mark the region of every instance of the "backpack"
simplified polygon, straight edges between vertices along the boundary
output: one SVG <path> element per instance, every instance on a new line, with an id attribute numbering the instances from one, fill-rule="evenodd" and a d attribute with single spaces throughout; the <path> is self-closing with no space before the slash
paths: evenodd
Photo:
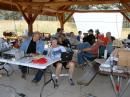
<path id="1" fill-rule="evenodd" d="M 61 55 L 61 61 L 63 62 L 67 62 L 71 61 L 73 56 L 73 52 L 62 52 Z"/>

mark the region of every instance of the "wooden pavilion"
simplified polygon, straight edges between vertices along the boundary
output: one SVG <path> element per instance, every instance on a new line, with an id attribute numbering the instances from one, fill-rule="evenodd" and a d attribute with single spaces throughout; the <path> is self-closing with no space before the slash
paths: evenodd
<path id="1" fill-rule="evenodd" d="M 21 12 L 26 21 L 28 25 L 28 28 L 29 32 L 33 32 L 33 24 L 38 15 L 44 15 L 53 16 L 57 16 L 60 22 L 61 29 L 62 28 L 64 28 L 64 25 L 69 18 L 76 12 L 80 13 L 97 12 L 109 13 L 114 12 L 120 12 L 130 23 L 130 19 L 127 14 L 128 13 L 130 12 L 130 0 L 0 0 L 0 9 L 13 11 L 17 11 Z M 73 6 L 80 6 L 101 5 L 99 4 L 103 5 L 108 4 L 112 5 L 113 4 L 118 4 L 121 6 L 117 9 L 108 10 L 100 9 L 102 10 L 97 9 L 89 10 L 79 10 L 71 8 Z M 66 13 L 69 14 L 67 17 L 65 15 Z"/>

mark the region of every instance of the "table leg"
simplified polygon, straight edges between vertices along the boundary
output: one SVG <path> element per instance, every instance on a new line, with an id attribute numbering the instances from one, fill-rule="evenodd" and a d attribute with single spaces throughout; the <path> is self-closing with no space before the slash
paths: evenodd
<path id="1" fill-rule="evenodd" d="M 12 75 L 13 71 L 12 72 L 10 75 L 9 72 L 5 67 L 5 65 L 7 65 L 11 67 L 12 68 L 9 64 L 8 63 L 4 63 L 2 68 L 0 68 L 0 70 L 4 70 L 6 72 L 7 76 L 8 76 Z M 12 70 L 13 70 L 14 69 L 12 69 Z"/>
<path id="2" fill-rule="evenodd" d="M 110 77 L 114 91 L 116 95 L 116 97 L 120 97 L 120 93 L 121 89 L 120 90 L 121 86 L 120 88 L 121 82 L 119 75 L 118 77 L 118 81 L 116 85 L 113 75 L 111 73 Z"/>
<path id="3" fill-rule="evenodd" d="M 52 68 L 50 72 L 47 73 L 50 73 L 51 77 L 47 82 L 46 79 L 45 72 L 46 74 L 46 68 L 43 72 L 45 73 L 43 73 L 44 79 L 44 83 L 41 89 L 40 96 L 41 97 L 42 97 L 42 94 L 44 90 L 44 87 L 52 81 L 54 85 L 54 89 L 55 87 L 56 86 L 54 81 L 53 78 L 52 73 L 53 75 L 52 70 Z"/>
<path id="4" fill-rule="evenodd" d="M 130 84 L 130 79 L 128 79 L 128 80 L 125 87 L 122 91 L 119 97 L 122 97 L 126 91 L 128 87 Z"/>
<path id="5" fill-rule="evenodd" d="M 121 89 L 121 78 L 122 77 L 118 76 L 116 87 L 116 90 L 118 94 L 117 93 L 118 97 L 120 97 Z"/>

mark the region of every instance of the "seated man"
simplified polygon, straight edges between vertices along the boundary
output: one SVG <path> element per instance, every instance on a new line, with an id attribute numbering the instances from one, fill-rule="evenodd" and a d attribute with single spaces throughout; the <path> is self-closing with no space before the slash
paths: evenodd
<path id="1" fill-rule="evenodd" d="M 90 47 L 88 44 L 88 47 L 81 49 L 79 53 L 78 54 L 78 60 L 77 60 L 79 65 L 81 66 L 85 64 L 85 62 L 84 58 L 86 58 L 86 59 L 91 61 L 96 57 L 98 56 L 99 47 L 102 45 L 104 45 L 103 38 L 102 37 L 98 37 L 97 41 Z"/>
<path id="2" fill-rule="evenodd" d="M 70 37 L 68 38 L 70 42 L 71 45 L 75 46 L 79 44 L 80 43 L 77 39 L 77 38 L 74 34 L 74 32 L 70 32 Z"/>
<path id="3" fill-rule="evenodd" d="M 40 33 L 38 32 L 34 32 L 32 37 L 31 37 L 24 41 L 21 45 L 20 50 L 24 51 L 26 54 L 42 54 L 44 49 L 44 42 L 40 40 Z M 27 68 L 28 67 L 23 66 L 19 66 L 21 70 L 22 74 L 22 78 L 26 78 Z"/>
<path id="4" fill-rule="evenodd" d="M 54 67 L 56 67 L 56 72 L 55 83 L 57 87 L 58 85 L 58 81 L 61 71 L 63 65 L 64 67 L 69 69 L 69 81 L 71 85 L 74 85 L 74 83 L 72 79 L 73 74 L 75 66 L 74 62 L 71 62 L 71 61 L 65 64 L 61 62 L 63 61 L 59 61 L 55 63 L 54 62 Z M 64 52 L 66 52 L 66 49 L 64 47 L 57 44 L 57 39 L 56 38 L 52 38 L 51 41 L 51 49 L 50 47 L 49 52 L 50 50 L 52 55 L 50 56 L 59 57 L 60 58 L 61 57 L 61 53 Z M 41 77 L 42 77 L 42 73 L 41 72 L 43 71 L 39 71 L 35 77 L 33 82 L 37 82 L 40 81 Z"/>
<path id="5" fill-rule="evenodd" d="M 106 35 L 105 40 L 106 50 L 108 51 L 108 55 L 110 55 L 114 49 L 113 44 L 113 38 L 115 40 L 113 36 L 111 36 L 111 32 L 107 32 Z"/>

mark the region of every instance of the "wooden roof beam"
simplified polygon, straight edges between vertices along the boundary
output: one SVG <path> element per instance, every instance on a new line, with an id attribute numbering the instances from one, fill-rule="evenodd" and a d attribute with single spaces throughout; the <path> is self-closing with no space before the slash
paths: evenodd
<path id="1" fill-rule="evenodd" d="M 72 5 L 94 5 L 98 4 L 96 5 L 101 4 L 107 4 L 120 3 L 120 0 L 110 0 L 102 1 L 94 0 L 92 1 L 65 1 L 51 2 L 22 2 L 18 1 L 17 3 L 21 4 L 22 5 L 29 5 L 36 6 L 40 5 L 51 6 L 58 6 L 67 5 L 65 6 L 69 5 L 67 6 Z M 1 0 L 0 0 L 1 2 L 3 1 Z"/>
<path id="2" fill-rule="evenodd" d="M 39 14 L 41 13 L 37 11 L 34 13 L 28 13 L 26 14 L 24 10 L 23 10 L 21 5 L 17 4 L 16 5 L 18 9 L 22 14 L 27 22 L 28 24 L 30 21 L 35 22 L 34 21 L 38 15 Z M 43 8 L 41 7 L 39 7 L 39 10 Z M 31 19 L 32 20 L 30 20 L 30 19 Z"/>
<path id="3" fill-rule="evenodd" d="M 126 3 L 122 3 L 123 6 L 128 10 L 130 10 L 130 6 Z"/>
<path id="4" fill-rule="evenodd" d="M 70 13 L 68 17 L 64 20 L 64 24 L 67 22 L 74 13 L 73 11 L 72 13 Z"/>
<path id="5" fill-rule="evenodd" d="M 45 11 L 57 13 L 63 13 L 59 11 L 51 8 L 43 7 L 43 9 L 41 10 Z"/>
<path id="6" fill-rule="evenodd" d="M 128 12 L 128 10 L 64 10 L 64 12 L 69 13 L 75 12 L 76 14 L 76 12 L 79 13 L 115 13 L 124 12 Z M 130 13 L 130 10 L 129 11 Z"/>
<path id="7" fill-rule="evenodd" d="M 130 23 L 130 18 L 123 12 L 120 13 L 125 17 L 126 21 L 127 19 Z"/>
<path id="8" fill-rule="evenodd" d="M 55 16 L 56 18 L 57 14 L 55 13 L 50 13 L 42 12 L 41 15 L 53 16 Z"/>
<path id="9" fill-rule="evenodd" d="M 130 5 L 129 7 L 128 2 L 129 1 L 130 4 L 130 0 L 125 0 L 121 0 L 122 5 L 127 9 L 130 9 Z"/>
<path id="10" fill-rule="evenodd" d="M 30 22 L 29 21 L 28 17 L 23 10 L 21 5 L 17 4 L 16 5 L 18 9 L 21 13 L 26 21 L 26 22 Z"/>
<path id="11" fill-rule="evenodd" d="M 17 6 L 15 5 L 17 4 L 12 1 L 10 1 L 0 0 L 0 3 L 11 4 L 9 5 L 14 5 Z"/>

